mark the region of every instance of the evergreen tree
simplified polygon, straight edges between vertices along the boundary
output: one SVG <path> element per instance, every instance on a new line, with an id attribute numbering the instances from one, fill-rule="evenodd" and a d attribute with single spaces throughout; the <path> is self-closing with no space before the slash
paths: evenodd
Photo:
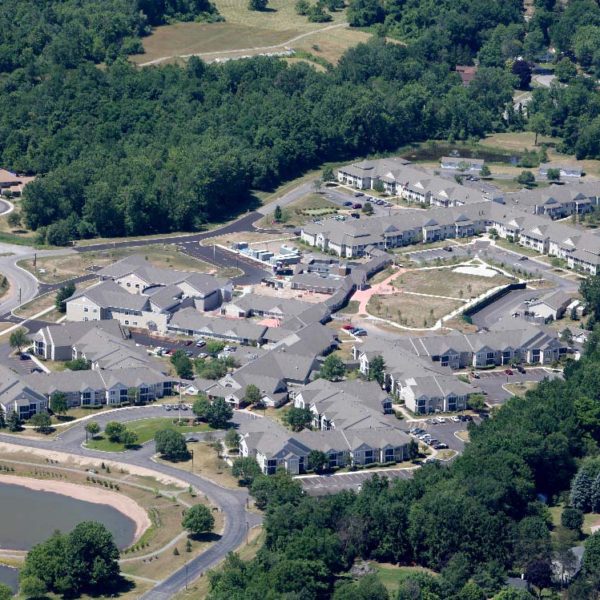
<path id="1" fill-rule="evenodd" d="M 6 428 L 6 422 L 4 409 L 0 405 L 0 429 Z"/>

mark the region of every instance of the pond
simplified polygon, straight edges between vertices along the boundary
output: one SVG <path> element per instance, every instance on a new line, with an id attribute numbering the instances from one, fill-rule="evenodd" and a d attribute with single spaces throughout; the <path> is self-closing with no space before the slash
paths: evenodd
<path id="1" fill-rule="evenodd" d="M 8 567 L 4 565 L 0 565 L 0 583 L 7 585 L 15 592 L 17 591 L 18 587 L 18 570 Z"/>
<path id="2" fill-rule="evenodd" d="M 81 521 L 97 521 L 102 523 L 112 532 L 116 545 L 122 549 L 134 541 L 136 526 L 135 522 L 112 506 L 76 500 L 68 496 L 46 491 L 35 491 L 19 485 L 0 483 L 0 505 L 2 509 L 2 517 L 0 521 L 0 549 L 28 550 L 34 545 L 47 539 L 57 529 L 64 533 L 71 531 Z"/>

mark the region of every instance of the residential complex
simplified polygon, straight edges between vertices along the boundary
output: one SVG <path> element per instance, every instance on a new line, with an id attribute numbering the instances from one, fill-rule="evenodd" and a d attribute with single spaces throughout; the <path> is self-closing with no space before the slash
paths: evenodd
<path id="1" fill-rule="evenodd" d="M 573 184 L 562 187 L 553 186 L 542 190 L 524 190 L 515 194 L 493 195 L 468 188 L 439 177 L 430 176 L 401 160 L 384 159 L 377 161 L 366 161 L 338 169 L 338 181 L 362 189 L 372 189 L 380 183 L 388 193 L 400 196 L 407 201 L 430 207 L 428 210 L 402 210 L 385 217 L 380 216 L 348 221 L 330 219 L 302 227 L 301 240 L 310 245 L 345 258 L 363 257 L 371 248 L 386 250 L 418 243 L 428 243 L 448 239 L 462 238 L 488 232 L 543 254 L 563 259 L 568 267 L 596 275 L 600 261 L 600 233 L 596 230 L 585 230 L 555 219 L 586 214 L 600 203 L 600 187 L 598 183 Z"/>

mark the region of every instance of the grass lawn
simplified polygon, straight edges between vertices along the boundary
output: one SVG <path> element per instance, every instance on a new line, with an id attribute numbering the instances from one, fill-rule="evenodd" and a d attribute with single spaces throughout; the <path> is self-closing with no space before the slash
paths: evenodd
<path id="1" fill-rule="evenodd" d="M 511 281 L 505 276 L 500 274 L 493 277 L 487 277 L 454 272 L 451 268 L 444 268 L 405 272 L 392 281 L 393 285 L 403 291 L 466 299 L 477 296 L 497 286 L 507 284 Z"/>
<path id="2" fill-rule="evenodd" d="M 26 318 L 30 318 L 43 311 L 54 307 L 56 292 L 50 292 L 37 297 L 14 310 L 14 315 Z M 55 322 L 59 319 L 64 316 L 55 309 L 49 311 L 40 318 L 40 320 L 51 322 Z M 86 281 L 76 285 L 77 292 L 87 288 L 96 283 L 95 281 Z"/>
<path id="3" fill-rule="evenodd" d="M 55 292 L 51 292 L 37 297 L 14 310 L 14 314 L 20 317 L 29 318 L 45 310 L 52 308 L 55 303 Z M 46 314 L 43 320 L 48 320 L 47 316 L 49 313 Z"/>
<path id="4" fill-rule="evenodd" d="M 126 424 L 127 429 L 137 434 L 138 438 L 138 443 L 142 444 L 153 439 L 157 431 L 164 429 L 174 430 L 183 433 L 210 431 L 211 429 L 209 425 L 205 423 L 181 426 L 174 423 L 172 418 L 156 418 L 152 419 L 142 419 L 138 421 L 133 421 Z M 109 452 L 121 452 L 125 450 L 124 444 L 116 442 L 112 442 L 102 434 L 100 434 L 86 444 L 87 448 Z"/>
<path id="5" fill-rule="evenodd" d="M 423 567 L 398 566 L 393 564 L 385 563 L 370 562 L 369 565 L 377 571 L 377 576 L 389 591 L 393 592 L 397 591 L 403 579 L 408 575 L 414 573 L 427 573 L 435 576 L 436 573 Z"/>
<path id="6" fill-rule="evenodd" d="M 214 267 L 203 261 L 194 258 L 179 251 L 173 246 L 156 244 L 137 249 L 127 248 L 118 248 L 110 250 L 81 253 L 74 253 L 38 258 L 36 268 L 34 268 L 32 259 L 20 261 L 18 265 L 33 273 L 41 282 L 53 284 L 89 273 L 91 267 L 105 267 L 125 257 L 138 253 L 144 256 L 148 262 L 155 267 L 202 272 L 214 271 Z"/>
<path id="7" fill-rule="evenodd" d="M 324 195 L 311 193 L 290 204 L 282 209 L 282 224 L 297 227 L 311 221 L 312 219 L 337 213 L 340 207 L 336 204 L 326 199 Z M 264 227 L 270 227 L 275 225 L 273 215 L 271 214 L 262 218 L 259 222 L 259 226 Z"/>
<path id="8" fill-rule="evenodd" d="M 456 432 L 456 436 L 460 438 L 463 442 L 468 442 L 470 439 L 469 432 L 465 430 L 461 430 Z"/>
<path id="9" fill-rule="evenodd" d="M 251 561 L 257 554 L 264 542 L 265 535 L 261 527 L 256 527 L 251 529 L 247 537 L 247 541 L 235 551 L 243 561 Z M 205 576 L 197 579 L 189 585 L 187 590 L 183 590 L 174 596 L 172 600 L 197 600 L 206 598 L 209 592 L 209 578 Z M 218 571 L 222 569 L 220 565 L 213 570 Z"/>
<path id="10" fill-rule="evenodd" d="M 195 473 L 224 487 L 235 489 L 239 488 L 237 479 L 231 475 L 231 470 L 227 463 L 217 455 L 217 451 L 209 445 L 208 441 L 195 442 L 188 443 L 188 447 L 193 454 L 193 459 L 183 462 L 173 463 L 160 459 L 156 459 L 160 462 L 171 465 L 175 464 L 175 468 Z"/>
<path id="11" fill-rule="evenodd" d="M 509 383 L 503 386 L 507 391 L 516 396 L 523 396 L 527 391 L 532 390 L 536 388 L 539 382 L 531 381 L 524 381 L 526 382 Z"/>
<path id="12" fill-rule="evenodd" d="M 385 295 L 374 295 L 366 306 L 369 314 L 389 320 L 404 326 L 413 328 L 432 327 L 437 320 L 463 305 L 463 301 L 438 298 L 426 298 L 419 296 L 401 293 Z"/>
<path id="13" fill-rule="evenodd" d="M 345 314 L 350 315 L 357 314 L 359 306 L 359 302 L 354 300 L 350 300 L 345 307 L 344 307 L 337 313 L 341 314 Z"/>

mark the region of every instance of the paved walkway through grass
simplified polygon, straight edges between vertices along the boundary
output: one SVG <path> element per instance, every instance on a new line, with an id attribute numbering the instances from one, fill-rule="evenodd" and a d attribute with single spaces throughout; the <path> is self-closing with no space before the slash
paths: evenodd
<path id="1" fill-rule="evenodd" d="M 357 290 L 350 300 L 359 302 L 358 313 L 360 315 L 368 315 L 367 310 L 367 305 L 373 295 L 381 295 L 392 294 L 398 292 L 398 289 L 391 285 L 391 282 L 400 275 L 407 271 L 407 269 L 401 268 L 395 268 L 394 272 L 384 280 L 377 284 L 375 284 L 364 290 Z"/>

